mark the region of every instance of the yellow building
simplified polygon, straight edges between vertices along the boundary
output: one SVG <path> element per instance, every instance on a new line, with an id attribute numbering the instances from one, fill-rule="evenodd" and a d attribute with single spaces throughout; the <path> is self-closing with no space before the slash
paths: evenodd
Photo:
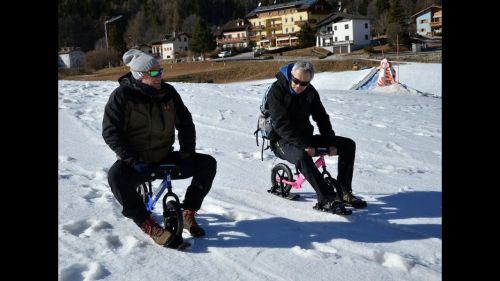
<path id="1" fill-rule="evenodd" d="M 287 3 L 283 3 L 267 6 L 262 6 L 258 7 L 248 14 L 246 17 L 250 24 L 250 40 L 254 42 L 256 46 L 260 48 L 273 49 L 284 47 L 298 45 L 298 39 L 297 34 L 305 23 L 313 25 L 325 17 L 334 10 L 325 0 L 303 0 L 301 1 L 295 1 Z"/>

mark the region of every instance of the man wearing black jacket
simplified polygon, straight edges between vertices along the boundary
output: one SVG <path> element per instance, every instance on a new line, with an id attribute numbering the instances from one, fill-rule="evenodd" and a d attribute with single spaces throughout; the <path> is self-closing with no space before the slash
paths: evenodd
<path id="1" fill-rule="evenodd" d="M 315 190 L 318 198 L 317 207 L 340 214 L 350 214 L 345 209 L 344 205 L 352 206 L 356 208 L 365 208 L 367 203 L 353 195 L 351 186 L 355 154 L 355 142 L 351 139 L 335 135 L 330 122 L 329 116 L 321 102 L 317 91 L 310 83 L 314 76 L 314 69 L 312 63 L 305 61 L 300 61 L 283 67 L 276 75 L 277 81 L 273 83 L 268 94 L 268 105 L 271 116 L 273 130 L 270 135 L 271 148 L 276 156 L 296 165 Z M 339 155 L 337 180 L 340 185 L 336 195 L 334 189 L 327 184 L 311 158 L 317 155 L 317 147 L 328 147 L 330 156 Z M 309 120 L 311 115 L 318 127 L 320 135 L 313 135 L 314 129 Z"/>
<path id="2" fill-rule="evenodd" d="M 172 179 L 184 179 L 192 176 L 191 184 L 187 189 L 182 205 L 184 221 L 184 227 L 195 237 L 203 236 L 205 232 L 197 223 L 194 216 L 201 206 L 203 200 L 209 191 L 216 173 L 216 160 L 211 156 L 195 152 L 196 133 L 191 114 L 174 87 L 163 81 L 161 77 L 163 70 L 157 60 L 151 56 L 133 48 L 123 55 L 123 62 L 130 67 L 130 72 L 119 78 L 120 86 L 111 93 L 105 108 L 102 127 L 102 135 L 107 145 L 116 153 L 118 160 L 113 164 L 108 173 L 108 182 L 115 197 L 123 207 L 122 214 L 131 219 L 158 244 L 163 245 L 170 239 L 171 233 L 160 226 L 150 215 L 136 190 L 137 186 L 149 179 L 154 165 L 162 163 L 175 163 L 180 172 L 172 175 Z M 180 151 L 172 151 L 175 140 L 175 131 L 177 129 Z"/>

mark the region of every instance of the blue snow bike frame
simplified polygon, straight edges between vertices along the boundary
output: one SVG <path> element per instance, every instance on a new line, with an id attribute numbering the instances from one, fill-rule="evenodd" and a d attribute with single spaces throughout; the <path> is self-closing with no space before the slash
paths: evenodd
<path id="1" fill-rule="evenodd" d="M 168 230 L 173 234 L 171 239 L 164 246 L 172 246 L 182 242 L 183 221 L 182 208 L 178 197 L 172 190 L 171 177 L 173 173 L 177 173 L 177 168 L 175 164 L 161 164 L 154 168 L 150 178 L 145 182 L 141 184 L 137 187 L 137 191 L 146 207 L 148 212 L 152 213 L 155 205 L 165 191 L 166 189 L 168 191 L 163 196 L 163 216 L 164 228 Z M 155 194 L 153 191 L 153 187 L 152 182 L 157 179 L 156 175 L 163 175 L 163 180 L 156 189 L 158 190 Z M 174 198 L 167 201 L 169 197 Z"/>

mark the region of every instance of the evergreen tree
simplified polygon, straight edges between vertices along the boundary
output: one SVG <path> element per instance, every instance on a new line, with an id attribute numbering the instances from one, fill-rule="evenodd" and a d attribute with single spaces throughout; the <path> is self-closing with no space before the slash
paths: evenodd
<path id="1" fill-rule="evenodd" d="M 214 50 L 216 48 L 216 44 L 215 39 L 212 33 L 206 23 L 200 18 L 194 26 L 193 33 L 191 39 L 189 43 L 189 49 L 194 52 L 200 53 L 203 58 L 205 58 L 205 54 L 210 51 Z"/>
<path id="2" fill-rule="evenodd" d="M 310 46 L 315 46 L 316 42 L 316 39 L 314 31 L 311 26 L 307 23 L 306 23 L 297 34 L 297 36 L 299 41 L 299 45 L 301 48 L 312 47 Z"/>
<path id="3" fill-rule="evenodd" d="M 407 25 L 406 21 L 406 17 L 400 2 L 400 0 L 390 0 L 389 19 L 389 23 L 397 23 L 403 27 Z"/>

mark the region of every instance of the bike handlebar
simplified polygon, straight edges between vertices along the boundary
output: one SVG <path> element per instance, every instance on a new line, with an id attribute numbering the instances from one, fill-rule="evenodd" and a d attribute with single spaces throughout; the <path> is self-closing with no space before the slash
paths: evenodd
<path id="1" fill-rule="evenodd" d="M 163 173 L 168 172 L 172 173 L 172 172 L 176 171 L 177 167 L 175 164 L 158 164 L 160 165 L 155 165 L 155 167 L 153 169 L 154 172 L 157 173 Z"/>

